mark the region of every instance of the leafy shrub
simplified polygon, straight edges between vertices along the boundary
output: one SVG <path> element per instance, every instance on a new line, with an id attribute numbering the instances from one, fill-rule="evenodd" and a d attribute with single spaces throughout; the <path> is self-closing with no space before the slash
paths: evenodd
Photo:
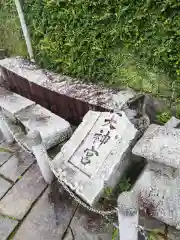
<path id="1" fill-rule="evenodd" d="M 19 20 L 17 11 L 15 5 L 14 0 L 0 0 L 0 49 L 7 49 L 9 54 L 12 55 L 18 55 L 27 56 L 26 46 L 23 37 Z"/>
<path id="2" fill-rule="evenodd" d="M 176 0 L 83 0 L 24 0 L 24 9 L 31 34 L 35 51 L 36 58 L 41 65 L 45 67 L 62 73 L 87 79 L 110 82 L 118 80 L 124 74 L 122 66 L 126 65 L 126 57 L 124 59 L 124 53 L 130 52 L 139 57 L 143 62 L 152 67 L 155 66 L 166 71 L 172 78 L 177 80 L 180 75 L 180 49 L 179 45 L 180 39 L 180 2 Z"/>

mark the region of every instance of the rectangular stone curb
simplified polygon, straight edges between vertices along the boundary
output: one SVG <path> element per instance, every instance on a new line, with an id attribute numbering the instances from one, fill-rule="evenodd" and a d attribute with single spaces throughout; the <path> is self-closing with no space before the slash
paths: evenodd
<path id="1" fill-rule="evenodd" d="M 4 215 L 10 216 L 16 219 L 21 220 L 26 214 L 34 202 L 39 196 L 46 187 L 47 185 L 44 181 L 37 164 L 34 164 L 17 183 L 10 190 L 0 202 L 0 213 Z"/>
<path id="2" fill-rule="evenodd" d="M 28 98 L 46 108 L 65 119 L 73 124 L 79 124 L 84 116 L 89 110 L 104 111 L 110 111 L 114 109 L 118 105 L 121 109 L 121 107 L 126 101 L 134 96 L 135 92 L 131 89 L 123 90 L 119 91 L 92 84 L 85 84 L 75 79 L 65 76 L 57 74 L 44 70 L 40 69 L 36 66 L 30 64 L 26 66 L 20 58 L 9 58 L 0 60 L 0 65 L 4 81 L 3 84 L 5 88 L 10 88 L 12 91 L 17 93 L 24 97 Z"/>

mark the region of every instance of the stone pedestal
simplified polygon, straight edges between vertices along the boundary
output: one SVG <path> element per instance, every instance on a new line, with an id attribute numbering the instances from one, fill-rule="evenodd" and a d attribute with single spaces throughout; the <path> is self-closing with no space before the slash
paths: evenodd
<path id="1" fill-rule="evenodd" d="M 143 208 L 155 218 L 179 229 L 180 227 L 180 213 L 179 209 L 180 199 L 180 176 L 179 172 L 180 166 L 180 130 L 174 128 L 169 127 L 169 122 L 166 126 L 150 125 L 150 126 L 142 138 L 138 142 L 133 149 L 133 154 L 137 155 L 146 159 L 148 164 L 134 186 L 133 190 L 141 193 L 140 201 Z"/>

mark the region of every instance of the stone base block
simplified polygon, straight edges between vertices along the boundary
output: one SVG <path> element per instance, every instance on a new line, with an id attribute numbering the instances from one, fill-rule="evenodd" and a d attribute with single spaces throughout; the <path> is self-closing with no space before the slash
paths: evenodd
<path id="1" fill-rule="evenodd" d="M 140 199 L 141 207 L 146 211 L 153 217 L 167 224 L 179 229 L 180 227 L 180 214 L 179 203 L 180 199 L 179 180 L 176 178 L 169 178 L 168 176 L 160 174 L 151 170 L 148 164 L 133 187 L 133 191 L 140 192 Z"/>

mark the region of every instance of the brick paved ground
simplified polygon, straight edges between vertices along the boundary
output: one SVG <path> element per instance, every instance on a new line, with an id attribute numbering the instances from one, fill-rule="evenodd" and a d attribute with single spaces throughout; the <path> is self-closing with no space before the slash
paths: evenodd
<path id="1" fill-rule="evenodd" d="M 3 147 L 13 149 L 14 153 L 0 153 L 0 240 L 14 239 L 15 240 L 75 240 L 112 240 L 113 226 L 99 216 L 91 213 L 82 208 L 58 185 L 56 186 L 57 193 L 54 200 L 50 199 L 52 188 L 45 183 L 40 172 L 35 159 L 30 155 L 26 153 L 15 144 L 10 146 L 4 142 L 1 133 L 0 135 L 0 148 Z M 148 229 L 160 228 L 165 232 L 165 225 L 160 223 L 153 219 L 146 219 L 142 216 L 140 220 Z M 169 227 L 169 231 L 168 235 L 170 240 L 175 240 L 180 239 L 180 236 L 179 232 Z M 51 150 L 50 155 L 53 156 L 59 150 L 58 146 L 55 150 Z"/>

